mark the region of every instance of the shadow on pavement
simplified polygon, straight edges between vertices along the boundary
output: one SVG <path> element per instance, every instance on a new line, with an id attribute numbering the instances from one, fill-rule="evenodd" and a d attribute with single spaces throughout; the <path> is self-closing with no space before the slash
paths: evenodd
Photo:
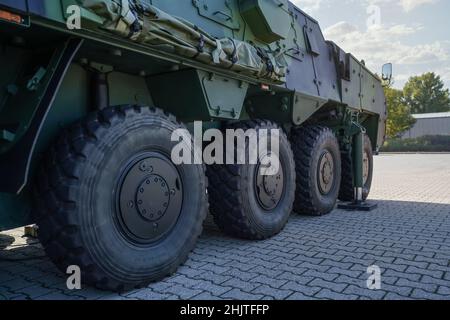
<path id="1" fill-rule="evenodd" d="M 286 263 L 293 260 L 304 261 L 303 267 L 327 278 L 323 265 L 330 266 L 336 264 L 336 270 L 346 272 L 347 265 L 364 266 L 379 264 L 386 270 L 391 270 L 392 278 L 405 279 L 410 277 L 408 269 L 403 270 L 403 264 L 411 263 L 411 268 L 418 263 L 407 259 L 408 254 L 420 258 L 437 269 L 449 267 L 442 262 L 448 255 L 450 260 L 450 204 L 373 200 L 379 206 L 377 210 L 370 212 L 355 212 L 336 210 L 330 214 L 322 217 L 303 216 L 293 213 L 285 229 L 278 235 L 270 239 L 257 242 L 231 238 L 223 234 L 215 224 L 210 215 L 205 222 L 204 230 L 197 247 L 186 264 L 187 269 L 203 268 L 196 266 L 202 263 L 228 270 L 219 276 L 226 276 L 227 272 L 234 272 L 243 274 L 256 272 L 258 268 L 273 268 L 276 272 L 285 262 L 280 258 L 282 251 L 286 251 Z M 7 263 L 9 273 L 16 273 L 15 267 L 25 268 L 25 273 L 42 275 L 35 279 L 31 277 L 23 276 L 34 285 L 52 287 L 71 297 L 94 299 L 103 297 L 110 299 L 126 297 L 87 288 L 79 292 L 68 292 L 65 288 L 65 275 L 58 271 L 46 256 L 41 246 L 35 239 L 27 239 L 28 245 L 21 245 L 14 247 L 14 238 L 6 234 L 0 234 L 0 273 L 6 266 L 2 263 Z M 340 263 L 333 262 L 334 255 L 333 250 L 346 257 Z M 251 268 L 245 271 L 236 268 L 240 261 L 246 261 Z M 293 278 L 298 277 L 293 269 L 285 268 L 284 275 L 288 277 L 291 272 Z M 434 262 L 429 250 L 434 250 L 434 254 L 441 257 Z M 138 291 L 151 291 L 157 283 Z M 193 276 L 194 283 L 197 278 L 201 280 L 202 275 Z M 331 281 L 328 290 L 335 290 Z M 404 258 L 401 264 L 397 252 Z M 320 265 L 313 262 L 320 258 Z M 217 261 L 224 261 L 219 266 Z M 364 276 L 365 270 L 360 272 Z M 64 294 L 59 298 L 64 299 Z M 328 250 L 330 255 L 326 257 Z M 266 260 L 267 266 L 263 264 Z"/>
<path id="2" fill-rule="evenodd" d="M 8 247 L 15 242 L 15 238 L 11 236 L 4 234 L 0 234 L 0 250 L 2 250 Z"/>

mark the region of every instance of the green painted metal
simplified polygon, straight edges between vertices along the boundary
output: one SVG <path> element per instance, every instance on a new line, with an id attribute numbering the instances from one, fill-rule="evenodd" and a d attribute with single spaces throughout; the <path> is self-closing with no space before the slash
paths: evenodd
<path id="1" fill-rule="evenodd" d="M 269 91 L 261 93 L 257 90 L 257 94 L 249 96 L 246 101 L 246 109 L 248 118 L 265 119 L 271 119 L 279 123 L 287 123 L 291 122 L 293 111 L 293 102 L 295 99 L 295 95 L 291 91 L 285 90 L 280 92 Z"/>
<path id="2" fill-rule="evenodd" d="M 5 129 L 2 129 L 0 133 L 0 140 L 4 140 L 6 142 L 13 142 L 15 138 L 15 134 Z"/>
<path id="3" fill-rule="evenodd" d="M 81 21 L 83 25 L 91 27 L 95 27 L 103 24 L 104 23 L 104 19 L 95 14 L 88 10 L 82 7 L 79 7 L 81 12 Z M 75 6 L 73 5 L 79 6 L 79 2 L 76 0 L 61 0 L 61 6 L 62 4 L 61 10 L 62 16 L 65 20 L 70 19 L 74 12 L 70 10 L 69 11 L 70 6 Z M 57 11 L 56 16 L 60 15 Z"/>
<path id="4" fill-rule="evenodd" d="M 31 201 L 30 197 L 30 193 L 28 191 L 18 195 L 6 193 L 0 193 L 0 231 L 15 228 L 19 226 L 23 226 L 32 223 L 31 212 L 31 207 L 30 205 Z"/>
<path id="5" fill-rule="evenodd" d="M 364 187 L 363 168 L 363 164 L 364 142 L 364 131 L 360 130 L 353 138 L 353 159 L 354 169 L 353 167 L 354 172 L 355 188 L 360 189 Z"/>
<path id="6" fill-rule="evenodd" d="M 240 0 L 239 3 L 241 13 L 247 23 L 250 27 L 256 37 L 266 43 L 270 43 L 287 38 L 291 28 L 291 19 L 289 11 L 288 0 Z"/>
<path id="7" fill-rule="evenodd" d="M 240 118 L 241 113 L 249 85 L 245 82 L 220 76 L 213 73 L 209 73 L 193 69 L 176 71 L 155 76 L 148 78 L 149 87 L 155 104 L 158 105 L 188 122 L 196 120 L 208 120 L 212 118 L 231 119 L 236 120 Z M 171 83 L 170 88 L 165 84 Z"/>
<path id="8" fill-rule="evenodd" d="M 7 143 L 0 144 L 0 154 L 6 152 L 12 147 L 14 143 L 18 142 L 28 129 L 30 123 L 35 113 L 37 105 L 45 92 L 52 77 L 53 72 L 61 57 L 64 46 L 62 45 L 55 48 L 45 48 L 39 57 L 32 55 L 32 50 L 20 50 L 11 49 L 11 54 L 18 53 L 15 57 L 9 56 L 10 59 L 1 64 L 16 71 L 14 73 L 4 75 L 9 78 L 10 83 L 17 87 L 17 93 L 13 94 L 7 93 L 3 100 L 3 104 L 0 109 L 0 130 L 7 130 L 14 134 L 14 140 Z"/>
<path id="9" fill-rule="evenodd" d="M 28 29 L 0 20 L 0 68 L 0 157 L 20 142 L 36 115 L 36 109 L 60 60 L 64 44 L 70 38 L 83 38 L 85 42 L 71 64 L 46 118 L 32 154 L 32 169 L 29 174 L 31 179 L 43 155 L 62 129 L 83 118 L 96 108 L 93 97 L 95 93 L 95 73 L 103 73 L 107 83 L 107 100 L 110 105 L 140 104 L 160 107 L 187 123 L 199 120 L 209 121 L 210 126 L 218 128 L 223 121 L 257 118 L 266 118 L 277 122 L 288 128 L 308 123 L 327 125 L 336 133 L 344 151 L 356 150 L 358 141 L 354 141 L 364 127 L 376 150 L 383 144 L 385 132 L 386 110 L 385 99 L 380 79 L 366 68 L 363 63 L 331 42 L 325 41 L 317 21 L 287 0 L 135 0 L 144 7 L 153 6 L 168 15 L 168 20 L 189 28 L 211 40 L 210 48 L 216 44 L 215 39 L 222 40 L 233 39 L 232 45 L 243 41 L 247 50 L 258 50 L 258 57 L 264 60 L 266 71 L 270 72 L 270 64 L 287 63 L 286 75 L 276 79 L 269 74 L 259 74 L 237 69 L 235 63 L 253 56 L 222 55 L 218 64 L 213 54 L 201 52 L 202 38 L 183 38 L 183 33 L 172 24 L 159 24 L 135 13 L 147 27 L 162 27 L 167 34 L 172 34 L 177 47 L 163 41 L 157 45 L 148 41 L 149 35 L 141 33 L 131 40 L 128 35 L 111 32 L 108 18 L 84 5 L 89 1 L 77 0 L 30 0 L 18 1 L 0 0 L 0 7 L 21 14 L 24 20 L 29 22 Z M 31 206 L 28 187 L 18 195 L 0 194 L 0 229 L 26 222 Z M 65 20 L 73 14 L 67 8 L 81 4 L 82 30 L 68 30 Z M 122 0 L 98 0 L 99 4 L 104 3 L 121 7 Z"/>
<path id="10" fill-rule="evenodd" d="M 328 101 L 325 99 L 316 96 L 312 96 L 305 94 L 300 93 L 296 93 L 295 98 L 292 118 L 292 122 L 296 125 L 301 125 L 306 121 L 311 118 L 312 115 L 320 110 Z"/>
<path id="11" fill-rule="evenodd" d="M 226 0 L 219 1 L 197 0 L 193 0 L 192 3 L 196 7 L 198 11 L 200 16 L 204 17 L 233 30 L 239 30 L 241 27 L 238 17 L 239 13 L 236 8 L 232 6 L 230 1 Z"/>

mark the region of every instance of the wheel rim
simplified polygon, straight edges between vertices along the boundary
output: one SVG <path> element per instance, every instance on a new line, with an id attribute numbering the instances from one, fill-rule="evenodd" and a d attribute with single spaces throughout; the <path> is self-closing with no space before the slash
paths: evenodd
<path id="1" fill-rule="evenodd" d="M 369 154 L 365 150 L 363 157 L 363 184 L 366 185 L 368 181 L 369 177 L 370 165 Z"/>
<path id="2" fill-rule="evenodd" d="M 266 211 L 270 211 L 276 208 L 280 202 L 283 196 L 284 190 L 284 173 L 282 165 L 280 159 L 280 164 L 279 169 L 277 174 L 273 175 L 263 175 L 262 172 L 267 168 L 261 164 L 266 163 L 265 158 L 270 157 L 267 154 L 260 162 L 256 168 L 255 175 L 255 187 L 256 197 L 261 207 Z"/>
<path id="3" fill-rule="evenodd" d="M 326 195 L 330 193 L 334 185 L 335 177 L 335 170 L 334 159 L 332 153 L 327 150 L 322 153 L 322 154 L 319 160 L 318 173 L 317 178 L 318 176 L 318 184 L 321 194 Z"/>
<path id="4" fill-rule="evenodd" d="M 123 168 L 116 190 L 116 216 L 121 233 L 134 243 L 139 244 L 146 244 L 155 242 L 168 235 L 175 225 L 181 213 L 183 198 L 183 186 L 180 173 L 168 158 L 157 152 L 148 152 L 132 157 Z"/>

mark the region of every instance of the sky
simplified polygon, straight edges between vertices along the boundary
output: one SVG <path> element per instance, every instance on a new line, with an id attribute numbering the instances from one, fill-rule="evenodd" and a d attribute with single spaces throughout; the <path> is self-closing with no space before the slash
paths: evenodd
<path id="1" fill-rule="evenodd" d="M 402 88 L 409 77 L 432 71 L 441 76 L 446 86 L 450 89 L 450 0 L 291 0 L 300 8 L 319 21 L 326 39 L 334 41 L 346 51 L 352 53 L 359 59 L 364 59 L 367 65 L 372 71 L 380 73 L 383 64 L 389 62 L 394 63 L 394 87 Z"/>

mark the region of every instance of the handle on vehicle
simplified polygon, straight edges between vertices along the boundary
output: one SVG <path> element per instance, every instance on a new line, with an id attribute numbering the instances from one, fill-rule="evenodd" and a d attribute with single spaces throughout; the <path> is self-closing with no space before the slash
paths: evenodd
<path id="1" fill-rule="evenodd" d="M 221 15 L 227 18 L 225 19 L 228 21 L 232 21 L 233 19 L 233 17 L 229 14 L 225 13 L 227 12 L 219 11 L 217 11 L 213 14 L 216 15 Z"/>
<path id="2" fill-rule="evenodd" d="M 283 7 L 285 5 L 282 1 L 278 0 L 273 0 L 278 6 L 279 7 Z"/>

